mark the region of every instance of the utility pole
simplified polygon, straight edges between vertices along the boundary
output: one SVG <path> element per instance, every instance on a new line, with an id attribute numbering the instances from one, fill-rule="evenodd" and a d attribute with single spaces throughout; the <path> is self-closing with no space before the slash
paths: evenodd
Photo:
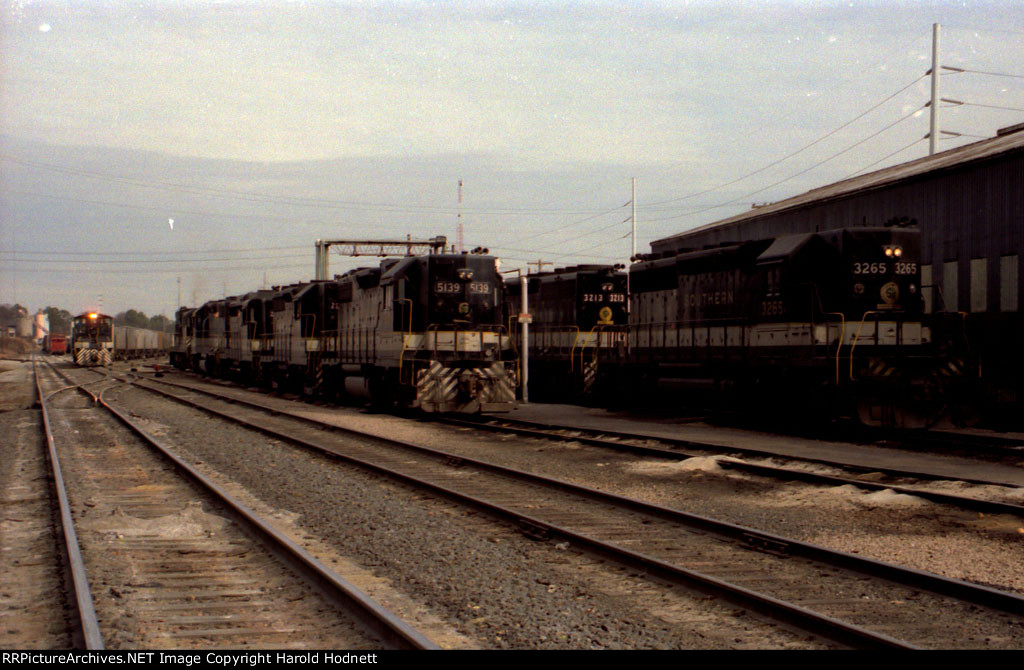
<path id="1" fill-rule="evenodd" d="M 931 80 L 931 100 L 930 104 L 931 110 L 930 121 L 929 144 L 929 155 L 933 155 L 936 151 L 939 134 L 939 107 L 940 103 L 939 82 L 939 72 L 940 68 L 939 61 L 939 23 L 933 24 L 933 42 L 932 57 Z"/>
<path id="2" fill-rule="evenodd" d="M 632 178 L 632 192 L 631 196 L 632 214 L 631 218 L 632 222 L 632 252 L 629 261 L 626 265 L 627 281 L 627 290 L 626 288 L 627 300 L 626 309 L 628 314 L 631 310 L 631 272 L 630 267 L 634 261 L 632 260 L 637 256 L 636 233 L 637 226 L 636 213 L 636 177 Z"/>
<path id="3" fill-rule="evenodd" d="M 460 179 L 458 182 L 458 220 L 456 246 L 457 244 L 456 252 L 461 254 L 464 250 L 464 233 L 462 217 L 462 190 L 464 182 Z"/>
<path id="4" fill-rule="evenodd" d="M 636 256 L 637 252 L 636 235 L 637 231 L 636 208 L 636 180 L 635 176 L 632 180 L 632 195 L 631 199 L 632 209 L 632 214 L 631 218 L 632 222 L 632 252 L 630 258 L 632 263 L 632 258 Z"/>
<path id="5" fill-rule="evenodd" d="M 534 262 L 528 262 L 527 265 L 536 265 L 537 267 L 536 272 L 537 274 L 541 273 L 544 265 L 552 266 L 552 262 L 547 262 L 540 260 Z"/>

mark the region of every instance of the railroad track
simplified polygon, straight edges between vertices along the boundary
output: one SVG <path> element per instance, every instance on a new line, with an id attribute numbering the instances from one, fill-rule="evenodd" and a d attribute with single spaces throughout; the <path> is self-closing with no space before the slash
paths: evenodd
<path id="1" fill-rule="evenodd" d="M 790 425 L 780 426 L 756 420 L 749 421 L 738 417 L 711 417 L 703 415 L 690 418 L 689 422 L 710 421 L 716 425 L 760 432 L 773 433 L 803 438 L 853 442 L 927 453 L 943 453 L 968 456 L 976 458 L 982 457 L 998 461 L 1017 461 L 1024 456 L 1024 439 L 1010 435 L 1001 435 L 990 432 L 980 433 L 951 429 L 908 429 L 868 426 L 852 420 L 837 421 L 829 426 L 818 426 L 802 429 Z"/>
<path id="2" fill-rule="evenodd" d="M 513 522 L 535 539 L 562 538 L 665 579 L 701 589 L 787 623 L 852 646 L 940 647 L 1011 646 L 1024 642 L 1019 634 L 1024 621 L 1024 598 L 1009 593 L 886 564 L 733 525 L 412 444 L 346 430 L 345 440 L 325 433 L 324 428 L 339 432 L 337 427 L 288 412 L 279 401 L 272 406 L 245 400 L 245 392 L 201 390 L 189 385 L 160 382 L 177 388 L 170 393 L 147 382 L 133 382 L 138 386 L 244 426 L 417 486 Z"/>
<path id="3" fill-rule="evenodd" d="M 989 514 L 1008 514 L 1024 516 L 1024 505 L 1012 501 L 1018 490 L 984 477 L 933 473 L 905 468 L 895 468 L 878 465 L 859 465 L 838 459 L 807 456 L 788 456 L 748 446 L 679 439 L 607 430 L 590 430 L 578 427 L 538 423 L 505 417 L 459 418 L 448 416 L 431 416 L 431 420 L 447 425 L 563 442 L 574 442 L 604 449 L 673 460 L 681 460 L 710 455 L 743 455 L 758 458 L 787 461 L 799 465 L 792 467 L 746 461 L 735 458 L 717 461 L 720 467 L 769 478 L 831 486 L 849 485 L 868 491 L 885 491 L 914 496 L 936 503 Z M 908 484 L 906 480 L 957 482 L 973 485 L 1007 488 L 1005 500 L 981 498 L 926 489 Z M 994 447 L 1005 461 L 1009 453 L 1014 463 L 1024 463 L 1024 453 L 1009 446 L 1015 441 L 1006 437 L 1005 445 Z M 800 467 L 799 464 L 821 465 L 836 470 L 834 474 Z M 914 431 L 902 431 L 918 440 L 926 439 Z M 969 435 L 966 444 L 981 444 Z M 938 440 L 953 440 L 956 436 L 934 438 Z M 220 388 L 233 388 L 218 381 Z M 867 473 L 872 479 L 861 479 Z M 164 379 L 161 383 L 174 384 Z"/>
<path id="4" fill-rule="evenodd" d="M 437 648 L 434 644 L 355 588 L 175 456 L 122 412 L 102 399 L 104 387 L 120 383 L 106 378 L 78 384 L 51 367 L 46 383 L 37 369 L 37 385 L 58 494 L 78 617 L 76 643 L 88 649 L 101 649 L 107 645 L 149 648 L 237 647 L 310 648 Z M 73 395 L 73 389 L 88 394 L 89 398 Z M 117 425 L 106 412 L 132 430 Z"/>
<path id="5" fill-rule="evenodd" d="M 1024 458 L 1024 442 L 1019 438 L 1009 436 L 973 433 L 960 431 L 931 429 L 922 430 L 870 428 L 861 426 L 844 432 L 852 433 L 858 440 L 884 445 L 891 445 L 902 449 L 935 452 L 939 451 L 974 456 L 984 456 L 999 460 L 1010 459 L 1015 461 Z"/>
<path id="6" fill-rule="evenodd" d="M 759 476 L 831 486 L 851 485 L 869 491 L 891 490 L 897 493 L 916 496 L 933 502 L 991 514 L 1012 514 L 1024 517 L 1024 505 L 1012 502 L 978 498 L 923 489 L 919 486 L 908 486 L 900 482 L 909 479 L 923 481 L 954 481 L 983 486 L 1000 486 L 988 479 L 963 476 L 955 477 L 908 469 L 898 469 L 881 466 L 860 466 L 836 459 L 784 456 L 771 451 L 739 446 L 656 437 L 614 431 L 592 430 L 502 418 L 467 419 L 437 416 L 434 421 L 453 426 L 562 442 L 574 442 L 604 449 L 673 460 L 684 460 L 703 456 L 739 454 L 768 459 L 823 465 L 837 470 L 837 475 L 799 467 L 778 466 L 735 459 L 723 459 L 717 462 L 720 467 Z M 885 475 L 885 479 L 868 481 L 857 476 L 868 473 Z M 1007 488 L 1008 495 L 1016 491 Z"/>

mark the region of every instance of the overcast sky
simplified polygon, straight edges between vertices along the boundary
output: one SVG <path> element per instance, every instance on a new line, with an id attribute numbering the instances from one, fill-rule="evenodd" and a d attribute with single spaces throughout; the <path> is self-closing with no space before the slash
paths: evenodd
<path id="1" fill-rule="evenodd" d="M 971 71 L 942 76 L 942 96 L 971 104 L 942 108 L 942 128 L 964 136 L 940 143 L 945 151 L 1024 120 L 1024 2 L 1000 2 L 451 2 L 87 1 L 37 2 L 2 0 L 0 58 L 0 302 L 117 312 L 130 308 L 170 315 L 181 296 L 185 304 L 312 277 L 315 239 L 455 236 L 461 210 L 467 247 L 487 246 L 511 269 L 537 259 L 561 264 L 626 261 L 630 253 L 630 179 L 637 178 L 638 249 L 645 252 L 650 241 L 848 177 L 925 155 L 933 23 L 940 23 L 941 64 Z M 340 271 L 357 263 L 334 256 L 331 270 Z"/>

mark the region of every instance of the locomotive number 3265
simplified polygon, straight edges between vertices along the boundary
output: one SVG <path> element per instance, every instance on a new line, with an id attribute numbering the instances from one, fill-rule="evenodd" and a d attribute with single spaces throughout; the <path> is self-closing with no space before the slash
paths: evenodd
<path id="1" fill-rule="evenodd" d="M 853 273 L 859 275 L 871 274 L 869 275 L 888 273 L 890 269 L 889 264 L 882 262 L 855 262 L 853 265 Z M 892 271 L 898 275 L 909 275 L 916 274 L 917 270 L 917 264 L 910 262 L 897 262 L 892 264 Z"/>

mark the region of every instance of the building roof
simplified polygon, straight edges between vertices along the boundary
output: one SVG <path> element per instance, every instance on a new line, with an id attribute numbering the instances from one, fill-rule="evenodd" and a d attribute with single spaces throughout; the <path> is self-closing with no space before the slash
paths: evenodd
<path id="1" fill-rule="evenodd" d="M 966 164 L 993 158 L 1002 154 L 1024 150 L 1024 123 L 1000 130 L 996 137 L 976 142 L 912 161 L 827 185 L 787 199 L 758 207 L 738 215 L 692 229 L 652 242 L 652 245 L 670 240 L 683 238 L 719 227 L 731 226 L 748 220 L 814 203 L 835 199 L 857 193 L 880 188 L 921 177 L 930 173 L 957 168 Z"/>

